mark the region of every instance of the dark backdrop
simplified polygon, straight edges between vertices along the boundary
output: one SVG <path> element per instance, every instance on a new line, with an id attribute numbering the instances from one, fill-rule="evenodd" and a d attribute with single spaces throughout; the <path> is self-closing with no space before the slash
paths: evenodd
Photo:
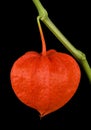
<path id="1" fill-rule="evenodd" d="M 76 93 L 72 99 L 62 108 L 46 116 L 41 120 L 39 118 L 39 113 L 35 110 L 26 106 L 18 100 L 12 90 L 10 82 L 10 71 L 13 63 L 18 58 L 26 52 L 32 50 L 36 51 L 41 52 L 41 42 L 38 30 L 36 19 L 38 13 L 32 1 L 25 1 L 21 2 L 17 1 L 14 2 L 8 1 L 1 3 L 1 23 L 0 58 L 0 126 L 2 125 L 4 130 L 5 125 L 7 128 L 16 129 L 20 128 L 29 129 L 51 129 L 53 128 L 57 130 L 61 129 L 62 130 L 66 129 L 66 127 L 69 129 L 74 129 L 91 127 L 89 123 L 91 115 L 91 86 L 88 81 L 87 77 L 81 66 L 80 66 L 82 74 L 80 84 L 78 89 Z M 89 7 L 90 3 L 86 2 L 79 3 L 79 1 L 68 2 L 64 0 L 63 2 L 58 0 L 54 1 L 45 0 L 41 0 L 44 6 L 47 10 L 51 19 L 54 23 L 69 40 L 74 46 L 84 52 L 91 67 L 91 52 L 90 33 L 91 27 L 90 22 L 90 13 L 91 11 Z M 65 48 L 55 37 L 48 29 L 43 23 L 42 25 L 48 50 L 52 48 L 58 51 L 63 52 L 70 54 Z"/>

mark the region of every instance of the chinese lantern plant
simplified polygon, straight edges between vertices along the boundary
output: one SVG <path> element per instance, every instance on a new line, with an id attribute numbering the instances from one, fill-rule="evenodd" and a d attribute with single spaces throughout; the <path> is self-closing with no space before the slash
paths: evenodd
<path id="1" fill-rule="evenodd" d="M 42 29 L 38 18 L 38 25 L 42 42 L 42 53 L 39 54 L 39 53 L 31 51 L 26 53 L 17 60 L 15 62 L 12 68 L 11 73 L 11 81 L 12 87 L 17 97 L 26 105 L 35 109 L 40 113 L 40 117 L 42 117 L 60 108 L 66 104 L 72 97 L 76 91 L 79 85 L 81 75 L 79 66 L 77 63 L 72 57 L 67 54 L 62 53 L 55 50 L 50 50 L 46 51 L 46 45 L 43 34 Z"/>
<path id="2" fill-rule="evenodd" d="M 76 60 L 71 56 L 67 54 L 59 52 L 53 49 L 49 50 L 46 49 L 46 45 L 43 34 L 39 19 L 40 21 L 41 19 L 44 23 L 53 33 L 63 44 L 81 64 L 85 70 L 85 71 L 91 83 L 91 69 L 86 59 L 84 54 L 80 51 L 74 48 L 71 44 L 56 27 L 49 18 L 46 11 L 43 7 L 39 0 L 33 0 L 33 1 L 37 8 L 39 12 L 39 15 L 37 19 L 40 34 L 42 42 L 42 52 L 40 53 L 33 51 L 31 51 L 27 52 L 18 59 L 16 60 L 11 69 L 10 76 L 12 88 L 14 91 L 19 100 L 28 106 L 35 109 L 40 113 L 40 117 L 42 117 L 57 110 L 65 105 L 73 96 L 76 92 L 79 85 L 81 76 L 81 72 L 78 64 Z"/>

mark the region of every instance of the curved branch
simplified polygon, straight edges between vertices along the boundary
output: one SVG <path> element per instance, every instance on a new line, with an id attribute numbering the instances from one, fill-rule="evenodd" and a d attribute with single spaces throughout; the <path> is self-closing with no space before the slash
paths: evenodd
<path id="1" fill-rule="evenodd" d="M 34 3 L 38 11 L 40 18 L 42 21 L 48 28 L 56 37 L 66 48 L 76 59 L 81 65 L 83 68 L 88 78 L 90 83 L 91 83 L 91 69 L 88 62 L 86 58 L 86 55 L 82 52 L 74 47 L 70 42 L 61 32 L 54 24 L 50 19 L 48 16 L 48 14 L 46 10 L 43 6 L 39 0 L 32 0 Z"/>

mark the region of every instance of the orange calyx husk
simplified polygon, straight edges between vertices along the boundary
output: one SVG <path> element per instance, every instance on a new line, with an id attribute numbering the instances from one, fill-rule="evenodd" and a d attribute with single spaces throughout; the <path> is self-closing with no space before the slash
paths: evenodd
<path id="1" fill-rule="evenodd" d="M 75 93 L 79 85 L 81 74 L 79 66 L 75 60 L 70 56 L 66 54 L 54 51 L 55 50 L 48 50 L 46 56 L 41 56 L 43 55 L 36 53 L 38 52 L 28 52 L 26 53 L 17 60 L 14 64 L 11 70 L 11 81 L 12 87 L 17 97 L 25 104 L 39 111 L 41 117 L 42 117 L 60 108 L 66 104 L 72 97 Z"/>

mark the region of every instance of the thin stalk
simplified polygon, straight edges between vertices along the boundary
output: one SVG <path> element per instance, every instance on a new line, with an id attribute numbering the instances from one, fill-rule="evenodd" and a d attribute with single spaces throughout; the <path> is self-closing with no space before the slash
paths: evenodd
<path id="1" fill-rule="evenodd" d="M 46 45 L 43 33 L 42 28 L 40 22 L 40 17 L 38 15 L 37 20 L 39 30 L 42 43 L 42 55 L 45 56 L 46 54 Z"/>

